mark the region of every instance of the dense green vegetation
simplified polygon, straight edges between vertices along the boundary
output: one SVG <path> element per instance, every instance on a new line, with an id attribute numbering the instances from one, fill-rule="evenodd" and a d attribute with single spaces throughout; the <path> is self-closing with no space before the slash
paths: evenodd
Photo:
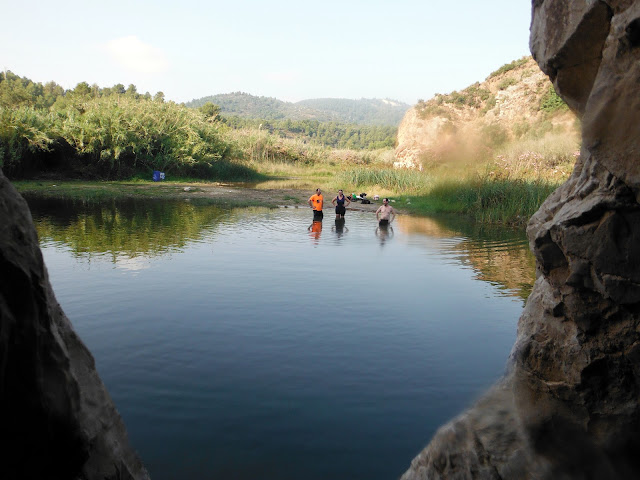
<path id="1" fill-rule="evenodd" d="M 542 203 L 557 187 L 558 183 L 536 178 L 525 179 L 519 178 L 491 178 L 480 176 L 461 179 L 441 179 L 433 184 L 432 188 L 425 194 L 411 197 L 407 205 L 407 195 L 400 198 L 406 210 L 423 213 L 450 212 L 462 213 L 473 216 L 477 221 L 485 223 L 501 223 L 523 225 L 538 209 Z"/>
<path id="2" fill-rule="evenodd" d="M 553 86 L 554 85 L 550 85 L 547 91 L 541 99 L 540 104 L 540 110 L 541 110 L 548 114 L 551 114 L 558 111 L 564 111 L 568 110 L 568 106 L 556 92 Z"/>
<path id="3" fill-rule="evenodd" d="M 314 120 L 320 122 L 333 122 L 347 124 L 386 126 L 397 126 L 410 106 L 397 101 L 374 99 L 316 99 L 304 100 L 296 103 L 286 102 L 270 97 L 256 96 L 241 92 L 214 95 L 192 100 L 184 104 L 189 107 L 198 108 L 208 102 L 219 105 L 223 116 L 231 116 L 268 121 L 288 119 L 294 121 Z"/>
<path id="4" fill-rule="evenodd" d="M 576 140 L 565 132 L 554 132 L 550 115 L 567 107 L 553 90 L 537 82 L 538 93 L 546 92 L 534 107 L 546 113 L 536 123 L 516 122 L 507 126 L 487 124 L 471 137 L 456 124 L 456 114 L 473 111 L 481 116 L 496 104 L 496 94 L 477 82 L 464 90 L 417 103 L 419 115 L 442 115 L 447 119 L 441 126 L 441 135 L 447 142 L 431 157 L 421 159 L 424 171 L 393 169 L 396 126 L 357 124 L 282 115 L 281 101 L 239 93 L 239 111 L 258 98 L 256 109 L 241 115 L 229 115 L 223 106 L 209 100 L 187 106 L 165 101 L 163 92 L 139 94 L 134 85 L 103 88 L 82 82 L 69 91 L 52 82 L 43 85 L 7 72 L 0 77 L 0 166 L 11 179 L 56 177 L 60 178 L 109 179 L 138 179 L 141 186 L 150 180 L 152 170 L 163 170 L 170 179 L 223 180 L 266 180 L 286 178 L 291 184 L 274 184 L 273 188 L 309 188 L 309 184 L 331 190 L 362 191 L 396 198 L 398 207 L 417 213 L 454 212 L 471 215 L 483 222 L 524 224 L 546 196 L 569 175 L 577 154 Z M 99 202 L 115 196 L 173 196 L 182 187 L 165 182 L 152 192 L 131 182 L 124 189 L 118 184 L 103 182 L 80 186 L 70 183 L 64 188 L 45 188 L 50 194 L 61 195 L 63 190 L 74 198 L 94 197 Z M 355 115 L 348 103 L 333 104 L 327 99 L 293 103 L 299 111 L 310 108 L 344 109 L 344 115 Z M 507 88 L 518 80 L 497 78 L 492 88 Z M 502 74 L 524 64 L 520 60 L 502 67 Z M 22 184 L 21 191 L 38 191 L 43 186 Z"/>
<path id="5" fill-rule="evenodd" d="M 106 90 L 83 83 L 66 92 L 54 83 L 43 86 L 7 72 L 0 83 L 0 165 L 8 176 L 17 177 L 54 172 L 74 177 L 127 178 L 137 174 L 149 175 L 154 169 L 177 175 L 188 175 L 206 178 L 242 178 L 257 177 L 256 173 L 244 166 L 233 161 L 233 145 L 224 138 L 219 123 L 205 111 L 189 109 L 171 102 L 164 102 L 162 95 L 139 95 L 132 84 L 127 90 L 121 84 Z"/>
<path id="6" fill-rule="evenodd" d="M 531 56 L 526 56 L 506 64 L 502 66 L 490 74 L 487 78 L 488 79 L 498 76 L 515 69 L 525 64 L 530 60 Z"/>
<path id="7" fill-rule="evenodd" d="M 259 178 L 259 174 L 247 166 L 247 161 L 255 160 L 255 152 L 266 147 L 264 159 L 290 161 L 311 160 L 329 155 L 311 145 L 334 149 L 372 150 L 393 148 L 397 128 L 390 126 L 369 126 L 310 120 L 264 120 L 222 116 L 221 107 L 207 101 L 196 109 L 164 101 L 163 92 L 139 94 L 135 86 L 119 84 L 109 88 L 103 88 L 83 82 L 67 92 L 53 81 L 43 85 L 7 72 L 0 79 L 0 165 L 8 175 L 15 178 L 47 174 L 86 178 L 127 178 L 138 175 L 148 179 L 152 170 L 159 170 L 174 176 L 187 176 L 221 180 Z M 265 142 L 264 131 L 268 136 Z"/>
<path id="8" fill-rule="evenodd" d="M 322 99 L 310 99 L 297 102 L 294 105 L 298 107 L 305 107 L 332 116 L 334 121 L 345 123 L 354 123 L 360 125 L 398 126 L 410 106 L 401 102 L 395 100 L 365 99 L 353 100 L 355 99 L 346 99 L 324 98 Z"/>
<path id="9" fill-rule="evenodd" d="M 222 117 L 221 121 L 227 125 L 237 129 L 245 128 L 265 130 L 282 138 L 294 138 L 337 149 L 352 149 L 356 150 L 367 149 L 393 148 L 396 138 L 397 128 L 389 126 L 358 125 L 333 122 L 322 122 L 315 120 L 301 120 L 295 121 L 290 119 L 280 120 L 260 120 L 237 117 Z"/>

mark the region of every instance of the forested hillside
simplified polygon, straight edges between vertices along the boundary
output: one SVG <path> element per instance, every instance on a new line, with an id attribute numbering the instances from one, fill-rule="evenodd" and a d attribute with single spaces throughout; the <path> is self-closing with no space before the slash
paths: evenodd
<path id="1" fill-rule="evenodd" d="M 233 172 L 234 176 L 251 175 L 250 170 L 234 162 L 234 145 L 224 135 L 223 128 L 207 110 L 196 110 L 165 101 L 161 91 L 152 97 L 149 93 L 139 94 L 134 84 L 126 88 L 121 83 L 107 89 L 81 82 L 73 90 L 65 90 L 53 81 L 44 85 L 5 71 L 0 77 L 0 166 L 9 177 L 31 176 L 51 172 L 75 177 L 106 178 L 126 178 L 140 172 L 146 175 L 155 169 L 179 175 L 195 175 L 205 177 L 221 176 Z"/>
<path id="2" fill-rule="evenodd" d="M 55 82 L 41 84 L 7 71 L 0 74 L 0 166 L 9 177 L 30 177 L 49 174 L 67 177 L 98 178 L 128 178 L 137 174 L 149 179 L 151 170 L 161 170 L 174 176 L 192 176 L 215 179 L 243 179 L 255 174 L 246 164 L 257 160 L 305 162 L 332 156 L 330 149 L 350 150 L 349 157 L 368 157 L 370 151 L 381 149 L 389 152 L 395 143 L 396 126 L 361 125 L 313 120 L 261 120 L 221 115 L 219 106 L 207 101 L 197 109 L 165 100 L 162 92 L 139 94 L 135 85 L 106 87 L 81 82 L 75 88 L 66 90 Z"/>
<path id="3" fill-rule="evenodd" d="M 184 104 L 189 107 L 200 107 L 208 102 L 218 105 L 223 116 L 237 116 L 243 118 L 265 120 L 314 120 L 320 122 L 333 122 L 347 124 L 386 126 L 397 126 L 410 106 L 400 102 L 391 100 L 369 99 L 352 100 L 348 99 L 313 99 L 292 103 L 268 97 L 256 96 L 241 92 L 213 95 L 190 101 Z"/>
<path id="4" fill-rule="evenodd" d="M 298 139 L 337 149 L 369 150 L 384 148 L 391 148 L 395 147 L 397 128 L 392 126 L 360 125 L 335 122 L 321 122 L 317 120 L 260 120 L 234 116 L 230 117 L 221 117 L 220 122 L 235 129 L 245 128 L 263 130 L 281 138 Z"/>

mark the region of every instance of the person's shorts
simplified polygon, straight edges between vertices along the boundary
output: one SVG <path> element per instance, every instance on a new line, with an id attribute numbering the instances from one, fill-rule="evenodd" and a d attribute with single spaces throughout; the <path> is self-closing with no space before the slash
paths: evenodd
<path id="1" fill-rule="evenodd" d="M 385 227 L 385 228 L 389 226 L 389 220 L 387 219 L 382 219 L 380 220 L 379 221 L 379 226 L 381 227 Z"/>
<path id="2" fill-rule="evenodd" d="M 336 205 L 335 209 L 335 213 L 338 215 L 345 215 L 346 211 L 346 209 L 344 205 Z"/>
<path id="3" fill-rule="evenodd" d="M 316 220 L 322 220 L 323 218 L 323 214 L 322 210 L 313 210 L 313 219 Z"/>

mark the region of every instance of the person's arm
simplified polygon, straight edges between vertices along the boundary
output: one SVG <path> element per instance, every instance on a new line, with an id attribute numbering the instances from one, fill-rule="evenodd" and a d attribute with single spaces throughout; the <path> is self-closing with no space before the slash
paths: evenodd
<path id="1" fill-rule="evenodd" d="M 335 207 L 335 203 L 337 200 L 337 196 L 332 200 L 332 203 Z"/>
<path id="2" fill-rule="evenodd" d="M 308 202 L 309 206 L 313 208 L 312 198 L 310 197 L 308 200 Z"/>
<path id="3" fill-rule="evenodd" d="M 391 208 L 391 212 L 390 212 L 392 217 L 390 218 L 390 222 L 388 223 L 392 223 L 395 218 L 396 214 L 396 213 L 392 206 Z"/>
<path id="4" fill-rule="evenodd" d="M 379 213 L 382 207 L 379 207 L 376 212 L 376 220 L 379 221 Z"/>
<path id="5" fill-rule="evenodd" d="M 345 195 L 345 198 L 347 202 L 346 206 L 349 206 L 351 202 L 351 200 L 347 197 Z"/>

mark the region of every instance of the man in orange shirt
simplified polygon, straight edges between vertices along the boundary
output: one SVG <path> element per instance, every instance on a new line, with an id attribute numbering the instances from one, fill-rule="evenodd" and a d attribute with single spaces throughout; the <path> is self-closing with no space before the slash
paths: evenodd
<path id="1" fill-rule="evenodd" d="M 316 193 L 309 198 L 308 202 L 310 206 L 313 210 L 313 217 L 314 221 L 317 220 L 322 220 L 323 216 L 323 198 L 321 190 L 317 187 Z"/>

